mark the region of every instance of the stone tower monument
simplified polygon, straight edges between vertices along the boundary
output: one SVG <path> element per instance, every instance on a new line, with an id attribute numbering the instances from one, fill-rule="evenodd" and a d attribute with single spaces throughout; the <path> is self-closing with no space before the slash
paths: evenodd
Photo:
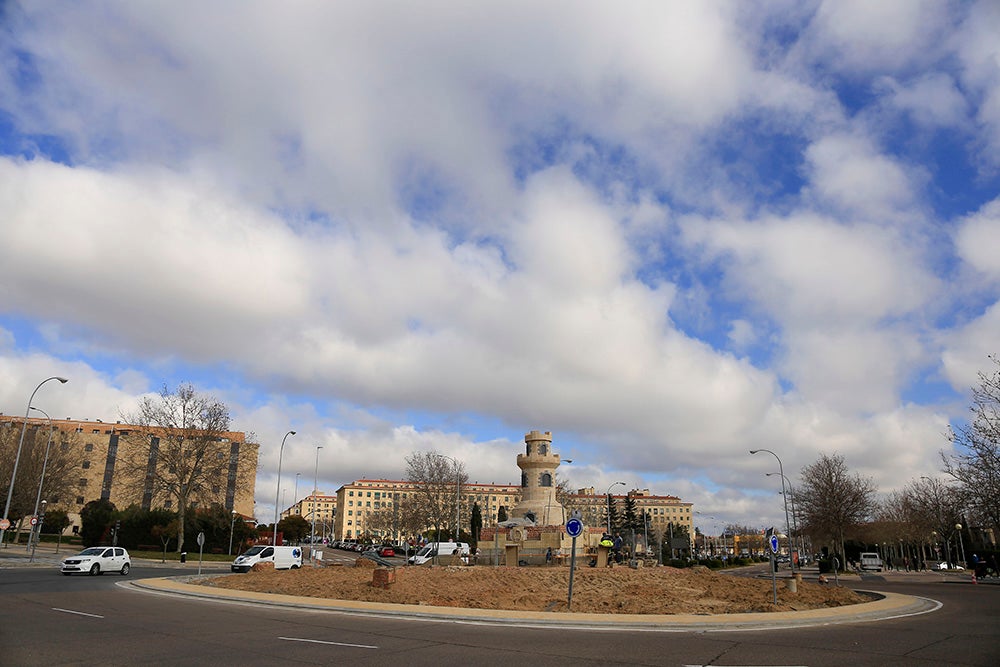
<path id="1" fill-rule="evenodd" d="M 517 456 L 517 464 L 522 472 L 521 477 L 522 499 L 511 511 L 512 518 L 519 523 L 530 525 L 561 525 L 565 523 L 565 510 L 556 498 L 556 470 L 560 464 L 560 456 L 552 451 L 552 437 L 551 432 L 532 431 L 525 435 L 526 452 Z"/>

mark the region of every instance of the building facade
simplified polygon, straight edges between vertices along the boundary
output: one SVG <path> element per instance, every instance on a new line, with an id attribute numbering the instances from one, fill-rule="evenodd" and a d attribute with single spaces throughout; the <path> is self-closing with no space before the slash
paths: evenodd
<path id="1" fill-rule="evenodd" d="M 669 535 L 670 525 L 686 527 L 689 535 L 694 535 L 693 520 L 693 504 L 682 500 L 676 496 L 652 494 L 649 489 L 632 489 L 627 494 L 611 495 L 611 501 L 616 507 L 619 514 L 623 513 L 627 499 L 632 498 L 635 502 L 637 514 L 641 517 L 644 513 L 648 518 L 649 528 L 659 535 Z M 562 501 L 568 511 L 579 510 L 585 526 L 606 526 L 608 519 L 608 495 L 595 493 L 594 487 L 587 487 L 566 496 Z"/>
<path id="2" fill-rule="evenodd" d="M 68 419 L 53 419 L 51 425 L 62 437 L 60 446 L 78 448 L 79 467 L 73 471 L 72 492 L 46 498 L 50 510 L 57 509 L 66 511 L 72 523 L 67 532 L 80 525 L 80 510 L 90 501 L 107 500 L 120 509 L 134 504 L 146 509 L 162 508 L 176 511 L 175 500 L 159 491 L 150 480 L 150 472 L 167 465 L 161 455 L 161 446 L 167 438 L 180 438 L 179 431 L 168 429 L 156 429 L 151 437 L 137 427 L 130 424 Z M 259 445 L 247 443 L 243 432 L 228 431 L 214 435 L 206 449 L 213 458 L 212 464 L 225 473 L 188 503 L 189 511 L 201 505 L 221 504 L 228 510 L 247 517 L 254 516 L 254 494 Z M 0 428 L 21 428 L 25 418 L 0 416 Z M 48 419 L 29 419 L 27 428 L 49 431 Z M 146 475 L 136 474 L 135 468 L 127 469 L 126 461 L 141 461 L 146 468 Z"/>
<path id="3" fill-rule="evenodd" d="M 280 514 L 281 519 L 291 516 L 300 516 L 311 524 L 315 518 L 316 536 L 328 538 L 334 535 L 337 512 L 337 496 L 316 492 L 303 498 L 284 510 Z"/>

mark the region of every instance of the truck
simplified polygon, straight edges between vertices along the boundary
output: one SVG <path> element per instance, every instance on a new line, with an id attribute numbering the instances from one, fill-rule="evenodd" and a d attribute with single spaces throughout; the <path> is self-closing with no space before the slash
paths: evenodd
<path id="1" fill-rule="evenodd" d="M 878 553 L 872 552 L 864 552 L 860 554 L 860 570 L 873 570 L 881 572 L 883 568 L 883 563 Z"/>
<path id="2" fill-rule="evenodd" d="M 467 559 L 470 553 L 470 544 L 462 542 L 431 542 L 419 549 L 415 555 L 411 556 L 408 562 L 413 565 L 422 565 L 431 561 L 436 557 L 440 557 L 438 562 L 446 565 L 454 553 L 457 549 L 462 559 Z"/>
<path id="3" fill-rule="evenodd" d="M 299 569 L 302 565 L 302 549 L 297 546 L 282 546 L 256 545 L 237 557 L 231 565 L 232 572 L 248 572 L 255 564 L 269 562 L 274 564 L 275 569 Z"/>

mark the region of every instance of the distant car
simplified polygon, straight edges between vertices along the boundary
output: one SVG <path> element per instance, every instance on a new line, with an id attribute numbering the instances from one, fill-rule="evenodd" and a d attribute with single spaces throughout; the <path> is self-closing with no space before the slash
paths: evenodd
<path id="1" fill-rule="evenodd" d="M 377 549 L 379 556 L 384 557 L 391 557 L 395 556 L 395 551 L 391 546 L 385 545 Z"/>
<path id="2" fill-rule="evenodd" d="M 62 559 L 60 570 L 65 575 L 77 573 L 87 573 L 91 575 L 100 575 L 106 572 L 118 572 L 123 575 L 128 575 L 130 568 L 130 556 L 124 548 L 116 547 L 89 547 L 78 554 Z"/>
<path id="3" fill-rule="evenodd" d="M 956 564 L 950 564 L 947 562 L 940 562 L 933 565 L 933 569 L 938 570 L 945 570 L 962 571 L 966 568 Z"/>

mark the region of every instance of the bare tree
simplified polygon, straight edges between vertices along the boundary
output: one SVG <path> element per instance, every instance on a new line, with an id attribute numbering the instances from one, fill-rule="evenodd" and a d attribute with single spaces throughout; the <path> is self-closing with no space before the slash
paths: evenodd
<path id="1" fill-rule="evenodd" d="M 962 494 L 954 487 L 944 483 L 939 479 L 926 477 L 907 485 L 905 492 L 907 505 L 919 532 L 924 539 L 933 538 L 935 542 L 938 537 L 945 543 L 945 559 L 951 561 L 950 541 L 956 534 L 955 526 L 960 522 L 962 503 Z"/>
<path id="2" fill-rule="evenodd" d="M 49 425 L 31 422 L 25 432 L 25 438 L 11 502 L 10 517 L 14 522 L 33 512 L 36 500 L 40 498 L 48 501 L 51 507 L 71 507 L 80 475 L 76 473 L 81 467 L 84 456 L 81 438 L 75 433 L 68 433 L 57 429 L 50 431 Z M 0 425 L 0 494 L 6 496 L 20 434 L 20 420 Z M 39 481 L 43 482 L 39 497 Z M 46 448 L 48 448 L 48 458 L 46 463 Z M 45 475 L 42 480 L 43 466 Z"/>
<path id="3" fill-rule="evenodd" d="M 973 388 L 972 419 L 967 424 L 951 425 L 949 438 L 956 450 L 950 455 L 942 453 L 945 472 L 955 479 L 968 507 L 973 513 L 972 520 L 987 524 L 995 531 L 1000 530 L 1000 430 L 1000 357 L 989 356 L 995 367 L 992 374 L 979 372 L 979 386 Z"/>
<path id="4" fill-rule="evenodd" d="M 177 552 L 183 551 L 186 513 L 193 502 L 216 501 L 229 485 L 231 474 L 236 474 L 235 487 L 249 482 L 248 476 L 257 472 L 233 463 L 229 445 L 223 441 L 229 437 L 230 417 L 228 407 L 214 398 L 197 392 L 190 384 L 182 384 L 172 393 L 165 385 L 157 397 L 145 397 L 135 413 L 123 416 L 133 427 L 124 438 L 126 446 L 119 447 L 118 466 L 124 483 L 123 495 L 145 507 L 157 501 L 175 500 L 178 517 Z"/>
<path id="5" fill-rule="evenodd" d="M 845 535 L 848 531 L 866 521 L 877 508 L 876 499 L 877 488 L 872 480 L 848 472 L 844 457 L 838 454 L 831 456 L 822 454 L 816 462 L 802 469 L 800 483 L 795 494 L 795 502 L 799 509 L 809 533 L 814 536 L 824 537 L 833 542 L 843 558 Z"/>
<path id="6" fill-rule="evenodd" d="M 456 512 L 456 504 L 460 490 L 457 486 L 465 486 L 468 479 L 462 464 L 437 452 L 414 452 L 406 458 L 407 468 L 407 480 L 415 485 L 415 492 L 409 495 L 414 501 L 416 512 L 424 517 L 424 525 L 434 525 L 439 541 L 442 525 L 453 525 Z M 459 526 L 454 526 L 457 540 Z"/>

